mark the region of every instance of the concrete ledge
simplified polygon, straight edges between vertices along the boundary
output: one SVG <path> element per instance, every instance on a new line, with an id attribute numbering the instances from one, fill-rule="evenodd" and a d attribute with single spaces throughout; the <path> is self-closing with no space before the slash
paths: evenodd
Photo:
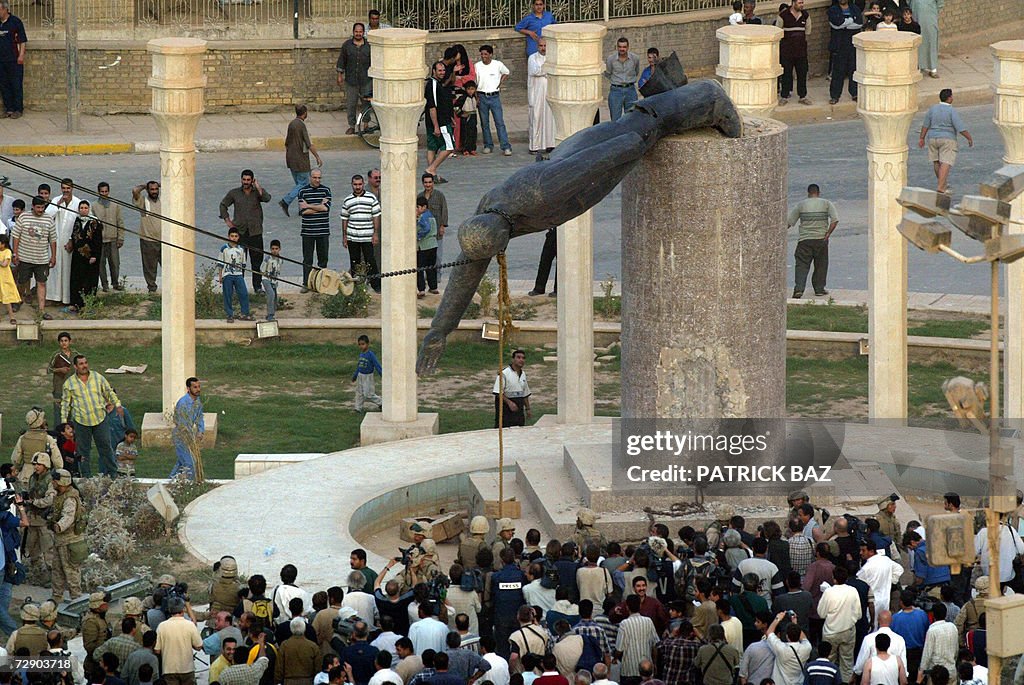
<path id="1" fill-rule="evenodd" d="M 168 423 L 163 414 L 151 413 L 145 413 L 141 428 L 142 433 L 141 437 L 143 447 L 167 447 L 172 445 L 171 433 L 173 425 Z M 205 431 L 202 446 L 211 447 L 216 444 L 218 429 L 218 413 L 204 413 Z"/>
<path id="2" fill-rule="evenodd" d="M 439 434 L 439 415 L 435 413 L 419 413 L 416 420 L 411 422 L 386 422 L 381 413 L 366 413 L 360 427 L 360 445 L 366 446 L 414 438 L 420 438 Z"/>
<path id="3" fill-rule="evenodd" d="M 235 479 L 260 473 L 287 465 L 298 463 L 322 457 L 326 453 L 289 453 L 267 454 L 248 454 L 244 453 L 236 456 L 234 463 L 234 475 Z"/>

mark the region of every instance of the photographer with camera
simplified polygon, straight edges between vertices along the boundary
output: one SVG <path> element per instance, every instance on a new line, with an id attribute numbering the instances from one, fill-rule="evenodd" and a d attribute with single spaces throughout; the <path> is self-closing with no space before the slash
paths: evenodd
<path id="1" fill-rule="evenodd" d="M 404 551 L 402 558 L 395 561 L 401 561 L 405 566 L 399 577 L 403 592 L 412 588 L 420 583 L 430 583 L 435 577 L 443 575 L 437 561 L 436 546 L 433 540 L 426 538 L 418 545 L 413 546 Z"/>
<path id="2" fill-rule="evenodd" d="M 23 558 L 31 568 L 42 566 L 43 575 L 47 571 L 53 546 L 53 534 L 47 526 L 47 520 L 57 494 L 50 471 L 51 459 L 49 454 L 40 451 L 33 455 L 31 461 L 33 471 L 27 485 L 27 489 L 21 492 L 21 499 L 24 503 L 28 521 L 23 549 Z"/>

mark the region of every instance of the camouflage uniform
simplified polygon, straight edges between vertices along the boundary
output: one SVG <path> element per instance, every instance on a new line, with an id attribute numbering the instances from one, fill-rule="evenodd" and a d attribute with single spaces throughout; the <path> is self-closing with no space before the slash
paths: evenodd
<path id="1" fill-rule="evenodd" d="M 474 516 L 470 524 L 470 534 L 461 541 L 458 550 L 456 561 L 466 569 L 476 568 L 476 557 L 479 551 L 487 547 L 486 538 L 489 528 L 486 518 L 482 516 Z"/>
<path id="2" fill-rule="evenodd" d="M 56 472 L 60 478 L 55 482 L 66 489 L 56 495 L 48 520 L 51 530 L 55 533 L 54 548 L 51 563 L 51 591 L 54 602 L 59 604 L 63 599 L 65 589 L 69 590 L 73 599 L 82 594 L 81 581 L 80 562 L 72 558 L 72 545 L 77 549 L 80 543 L 84 543 L 84 506 L 77 490 L 71 485 L 72 481 L 70 473 L 63 469 Z"/>
<path id="3" fill-rule="evenodd" d="M 592 510 L 588 508 L 581 508 L 578 512 L 576 529 L 573 535 L 573 540 L 581 555 L 585 555 L 587 547 L 592 544 L 597 545 L 601 553 L 604 553 L 607 546 L 607 541 L 603 533 L 597 530 L 595 526 L 598 515 Z"/>
<path id="4" fill-rule="evenodd" d="M 43 452 L 37 452 L 32 459 L 33 470 L 36 464 L 47 467 L 41 474 L 34 471 L 29 479 L 25 504 L 29 525 L 25 532 L 25 538 L 23 556 L 30 566 L 41 564 L 46 568 L 50 566 L 53 543 L 53 535 L 47 526 L 47 513 L 53 504 L 56 494 L 49 469 L 51 457 Z"/>

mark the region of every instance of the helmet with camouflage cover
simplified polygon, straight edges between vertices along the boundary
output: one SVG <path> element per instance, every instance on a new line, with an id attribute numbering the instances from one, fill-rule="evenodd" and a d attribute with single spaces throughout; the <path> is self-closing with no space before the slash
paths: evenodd
<path id="1" fill-rule="evenodd" d="M 585 526 L 595 526 L 598 516 L 596 512 L 589 508 L 583 507 L 578 510 L 577 515 L 577 520 L 580 525 Z"/>
<path id="2" fill-rule="evenodd" d="M 489 525 L 485 516 L 477 515 L 472 518 L 469 529 L 471 534 L 476 535 L 486 535 L 489 530 Z"/>

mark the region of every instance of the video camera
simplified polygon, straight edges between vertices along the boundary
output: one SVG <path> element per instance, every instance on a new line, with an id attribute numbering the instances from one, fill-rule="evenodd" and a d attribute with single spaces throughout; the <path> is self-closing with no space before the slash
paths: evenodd
<path id="1" fill-rule="evenodd" d="M 398 548 L 400 556 L 393 557 L 395 561 L 407 566 L 411 564 L 411 555 L 413 551 L 419 549 L 422 555 L 422 549 L 418 544 L 413 544 L 406 548 Z"/>
<path id="2" fill-rule="evenodd" d="M 0 511 L 5 511 L 9 509 L 12 503 L 19 497 L 19 493 L 12 488 L 8 487 L 8 488 L 0 492 Z"/>
<path id="3" fill-rule="evenodd" d="M 165 615 L 170 616 L 169 605 L 169 600 L 174 599 L 180 599 L 187 604 L 191 601 L 188 592 L 188 587 L 187 583 L 180 582 L 162 591 L 163 595 L 161 602 L 161 610 Z"/>

